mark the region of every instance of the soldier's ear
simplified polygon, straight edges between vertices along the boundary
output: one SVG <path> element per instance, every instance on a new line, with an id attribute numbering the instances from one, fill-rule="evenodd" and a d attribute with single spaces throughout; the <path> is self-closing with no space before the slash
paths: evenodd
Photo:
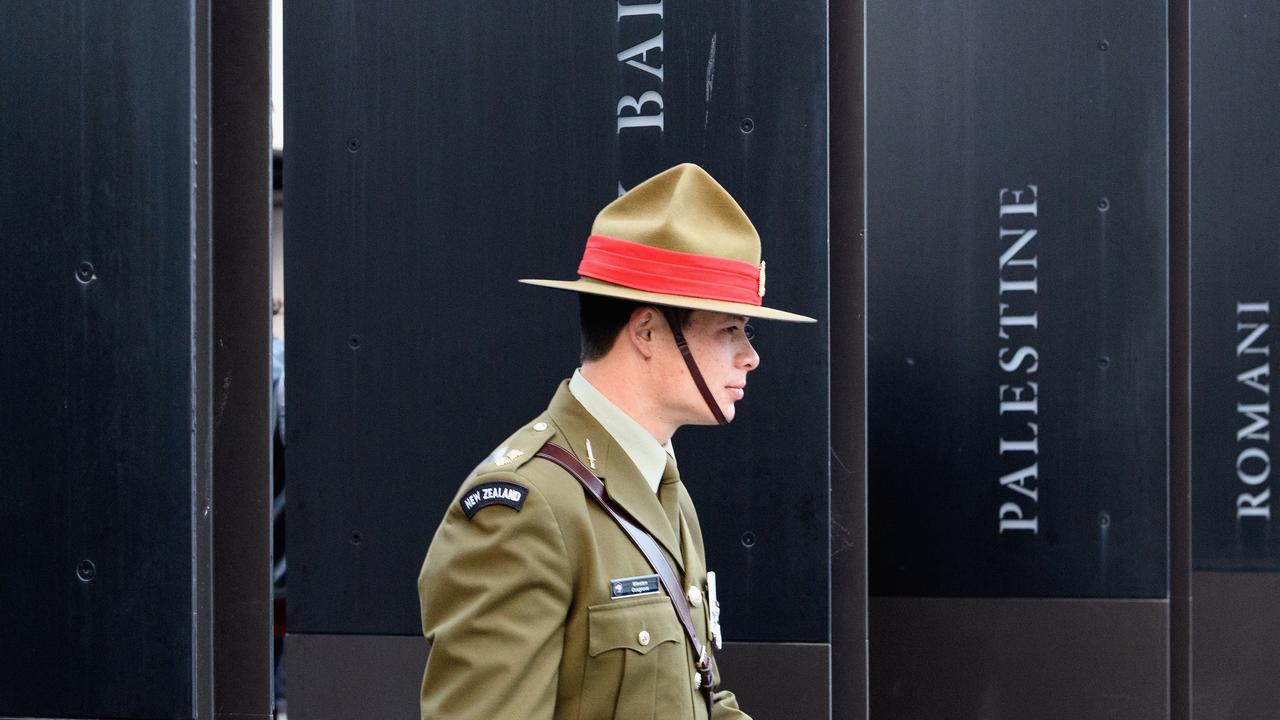
<path id="1" fill-rule="evenodd" d="M 658 314 L 653 307 L 644 306 L 634 310 L 623 331 L 627 339 L 640 355 L 646 359 L 653 356 L 655 342 L 657 338 Z"/>

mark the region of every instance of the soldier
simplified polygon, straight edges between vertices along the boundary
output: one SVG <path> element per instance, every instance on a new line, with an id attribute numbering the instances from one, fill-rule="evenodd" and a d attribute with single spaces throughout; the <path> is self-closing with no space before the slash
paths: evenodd
<path id="1" fill-rule="evenodd" d="M 758 234 L 736 202 L 700 167 L 684 164 L 657 175 L 609 204 L 596 218 L 575 281 L 521 281 L 581 293 L 582 366 L 560 386 L 547 410 L 510 436 L 463 483 L 434 536 L 419 578 L 423 630 L 432 646 L 422 685 L 421 710 L 423 719 L 580 719 L 746 720 L 731 692 L 717 690 L 711 650 L 720 643 L 713 573 L 708 574 L 698 516 L 678 474 L 670 437 L 683 425 L 728 423 L 760 358 L 751 344 L 747 318 L 808 322 L 813 319 L 761 306 L 766 281 Z"/>

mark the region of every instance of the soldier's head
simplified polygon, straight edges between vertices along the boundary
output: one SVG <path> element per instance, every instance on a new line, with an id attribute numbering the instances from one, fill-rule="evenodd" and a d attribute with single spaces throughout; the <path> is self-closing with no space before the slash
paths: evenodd
<path id="1" fill-rule="evenodd" d="M 760 239 L 753 225 L 731 196 L 701 168 L 686 163 L 658 174 L 611 202 L 596 218 L 575 281 L 531 280 L 521 281 L 581 293 L 582 355 L 584 366 L 628 360 L 628 368 L 674 424 L 727 423 L 734 415 L 733 402 L 743 397 L 747 374 L 759 365 L 759 357 L 749 340 L 748 318 L 812 323 L 812 318 L 762 306 L 766 268 L 760 260 Z"/>
<path id="2" fill-rule="evenodd" d="M 636 311 L 644 307 L 657 307 L 636 301 L 591 294 L 579 294 L 580 340 L 580 361 L 586 363 L 601 360 L 615 346 L 618 339 Z M 674 319 L 682 330 L 687 329 L 690 318 L 694 311 L 686 308 L 666 307 L 665 314 Z"/>
<path id="3" fill-rule="evenodd" d="M 673 425 L 708 424 L 732 420 L 736 413 L 735 402 L 744 398 L 747 374 L 759 366 L 760 358 L 750 341 L 754 331 L 744 315 L 652 305 L 629 300 L 582 294 L 580 300 L 581 360 L 584 366 L 596 366 L 624 377 L 648 397 Z M 678 330 L 710 395 L 711 401 L 700 390 L 684 358 L 681 343 L 676 340 L 672 327 Z M 711 402 L 719 409 L 720 418 L 711 411 Z"/>

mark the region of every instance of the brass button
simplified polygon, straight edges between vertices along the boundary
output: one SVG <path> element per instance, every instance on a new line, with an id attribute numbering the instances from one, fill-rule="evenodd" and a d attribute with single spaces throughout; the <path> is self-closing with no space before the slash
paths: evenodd
<path id="1" fill-rule="evenodd" d="M 532 426 L 534 430 L 540 432 L 547 430 L 548 426 L 546 422 L 539 422 Z"/>
<path id="2" fill-rule="evenodd" d="M 694 607 L 700 607 L 702 602 L 702 593 L 699 587 L 695 586 L 690 586 L 687 592 L 687 597 L 690 604 Z"/>
<path id="3" fill-rule="evenodd" d="M 650 632 L 643 630 L 638 633 L 638 641 L 641 646 L 648 646 L 651 640 Z"/>

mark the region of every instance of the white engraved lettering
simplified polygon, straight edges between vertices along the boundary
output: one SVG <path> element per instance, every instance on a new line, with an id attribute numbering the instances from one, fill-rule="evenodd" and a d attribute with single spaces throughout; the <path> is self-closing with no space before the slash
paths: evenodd
<path id="1" fill-rule="evenodd" d="M 1038 296 L 1039 292 L 1037 243 L 1038 185 L 1028 185 L 1023 188 L 1004 188 L 999 191 L 999 239 L 1001 251 L 998 256 L 998 337 L 1002 342 L 998 352 L 998 365 L 1009 380 L 998 385 L 999 451 L 1002 473 L 998 479 L 1003 501 L 997 512 L 998 533 L 1038 533 L 1039 471 L 1039 383 L 1030 379 L 1039 369 L 1040 354 L 1035 345 L 1039 328 Z"/>
<path id="2" fill-rule="evenodd" d="M 1271 516 L 1269 503 L 1271 495 L 1269 484 L 1271 470 L 1270 453 L 1270 402 L 1269 398 L 1270 356 L 1270 343 L 1269 302 L 1238 302 L 1237 307 L 1237 357 L 1243 360 L 1248 356 L 1267 358 L 1267 362 L 1255 366 L 1257 360 L 1251 358 L 1236 377 L 1238 391 L 1236 408 L 1240 423 L 1236 433 L 1236 440 L 1239 447 L 1235 465 L 1235 475 L 1242 487 L 1235 500 L 1236 520 L 1259 519 L 1269 523 Z"/>

